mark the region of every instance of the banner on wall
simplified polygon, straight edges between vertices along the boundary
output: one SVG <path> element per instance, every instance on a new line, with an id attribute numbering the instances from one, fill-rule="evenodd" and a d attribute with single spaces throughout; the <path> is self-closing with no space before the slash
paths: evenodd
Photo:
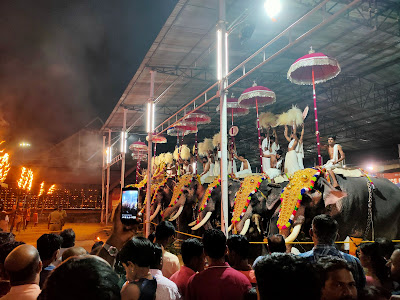
<path id="1" fill-rule="evenodd" d="M 383 178 L 386 178 L 395 184 L 399 186 L 400 186 L 400 172 L 396 172 L 392 173 L 379 173 L 378 172 L 377 177 Z"/>

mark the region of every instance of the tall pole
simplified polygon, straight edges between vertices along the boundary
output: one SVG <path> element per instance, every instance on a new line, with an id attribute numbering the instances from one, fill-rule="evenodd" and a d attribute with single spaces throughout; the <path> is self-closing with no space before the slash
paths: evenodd
<path id="1" fill-rule="evenodd" d="M 154 127 L 153 129 L 153 125 L 154 119 L 153 121 L 154 97 L 154 86 L 155 76 L 156 72 L 152 70 L 150 72 L 151 76 L 150 87 L 150 96 L 148 100 L 148 112 L 147 116 L 148 130 L 148 156 L 147 161 L 148 159 L 147 170 L 147 180 L 146 203 L 145 234 L 147 238 L 150 233 L 150 213 L 151 191 L 151 185 L 152 163 L 152 138 Z"/>
<path id="2" fill-rule="evenodd" d="M 106 192 L 106 196 L 105 219 L 105 223 L 107 226 L 108 222 L 108 208 L 109 202 L 110 184 L 110 166 L 111 164 L 108 160 L 107 162 L 107 181 Z M 111 157 L 111 130 L 110 128 L 108 131 L 108 150 L 110 153 L 108 153 L 108 156 Z"/>
<path id="3" fill-rule="evenodd" d="M 124 181 L 125 179 L 125 171 L 126 151 L 126 120 L 127 110 L 128 109 L 124 108 L 123 115 L 123 125 L 121 137 L 121 153 L 122 157 L 121 164 L 121 196 L 122 194 L 122 189 L 125 185 Z"/>
<path id="4" fill-rule="evenodd" d="M 107 136 L 103 135 L 102 154 L 102 189 L 101 208 L 101 224 L 104 220 L 104 213 L 105 189 L 105 141 L 106 137 Z"/>
<path id="5" fill-rule="evenodd" d="M 314 110 L 315 115 L 315 119 L 316 135 L 317 141 L 318 159 L 318 165 L 321 166 L 322 164 L 322 159 L 320 147 L 320 136 L 318 122 L 317 108 L 316 97 L 315 85 L 314 72 L 314 68 L 312 68 L 312 74 L 313 92 Z"/>
<path id="6" fill-rule="evenodd" d="M 226 8 L 225 5 L 225 0 L 219 0 L 219 17 L 217 37 L 218 51 L 218 63 L 220 81 L 219 85 L 220 105 L 220 127 L 221 139 L 220 144 L 221 156 L 220 165 L 221 187 L 221 229 L 227 236 L 228 220 L 228 159 L 227 123 L 227 91 L 225 91 L 228 84 L 227 80 L 228 66 L 228 58 L 227 37 L 225 15 Z"/>

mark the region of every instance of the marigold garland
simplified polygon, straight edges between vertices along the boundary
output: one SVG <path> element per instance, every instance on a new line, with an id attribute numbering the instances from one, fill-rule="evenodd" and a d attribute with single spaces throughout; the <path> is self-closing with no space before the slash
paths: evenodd
<path id="1" fill-rule="evenodd" d="M 245 177 L 239 189 L 235 195 L 234 208 L 233 215 L 231 220 L 232 224 L 238 223 L 243 217 L 247 210 L 251 200 L 251 196 L 257 192 L 261 184 L 264 180 L 268 178 L 266 175 L 253 175 Z"/>
<path id="2" fill-rule="evenodd" d="M 281 206 L 277 223 L 277 227 L 280 229 L 285 229 L 290 228 L 293 223 L 294 218 L 301 203 L 303 196 L 306 192 L 311 191 L 314 187 L 315 183 L 320 175 L 322 171 L 310 168 L 305 169 L 297 171 L 290 180 L 289 183 L 282 191 L 280 201 L 281 199 Z"/>
<path id="3" fill-rule="evenodd" d="M 215 178 L 213 182 L 208 185 L 206 190 L 204 194 L 201 202 L 199 206 L 198 212 L 200 215 L 200 212 L 204 210 L 206 208 L 211 197 L 212 192 L 221 184 L 221 180 L 219 176 L 216 178 Z M 199 214 L 196 221 L 197 224 L 198 222 L 199 224 L 200 220 Z"/>

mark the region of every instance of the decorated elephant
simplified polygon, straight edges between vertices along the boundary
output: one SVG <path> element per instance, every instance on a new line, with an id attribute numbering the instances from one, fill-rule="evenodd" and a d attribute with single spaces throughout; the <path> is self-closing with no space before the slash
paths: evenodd
<path id="1" fill-rule="evenodd" d="M 339 235 L 342 240 L 347 236 L 358 237 L 369 239 L 376 237 L 396 238 L 400 237 L 400 189 L 387 179 L 379 178 L 373 178 L 373 183 L 368 176 L 362 174 L 358 177 L 346 177 L 342 175 L 336 176 L 342 191 L 335 189 L 324 177 L 320 170 L 312 169 L 305 169 L 296 172 L 290 182 L 282 191 L 282 203 L 279 215 L 274 215 L 277 219 L 277 226 L 282 234 L 287 236 L 286 241 L 293 241 L 300 232 L 303 224 L 303 231 L 308 232 L 313 217 L 322 213 L 328 214 L 337 220 L 339 227 Z"/>

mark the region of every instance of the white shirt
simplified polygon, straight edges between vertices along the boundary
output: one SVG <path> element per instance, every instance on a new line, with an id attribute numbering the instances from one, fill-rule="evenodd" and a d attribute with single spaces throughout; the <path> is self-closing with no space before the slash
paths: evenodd
<path id="1" fill-rule="evenodd" d="M 24 285 L 12 286 L 9 292 L 4 296 L 0 298 L 2 300 L 36 300 L 41 291 L 39 285 L 35 284 L 26 284 Z"/>
<path id="2" fill-rule="evenodd" d="M 162 273 L 166 278 L 170 278 L 173 274 L 179 270 L 180 268 L 179 258 L 175 255 L 167 251 L 163 251 L 163 262 Z"/>
<path id="3" fill-rule="evenodd" d="M 155 278 L 157 282 L 156 299 L 157 300 L 177 300 L 182 299 L 176 284 L 167 278 L 163 276 L 161 270 L 155 269 L 150 269 L 150 271 L 151 275 Z"/>

